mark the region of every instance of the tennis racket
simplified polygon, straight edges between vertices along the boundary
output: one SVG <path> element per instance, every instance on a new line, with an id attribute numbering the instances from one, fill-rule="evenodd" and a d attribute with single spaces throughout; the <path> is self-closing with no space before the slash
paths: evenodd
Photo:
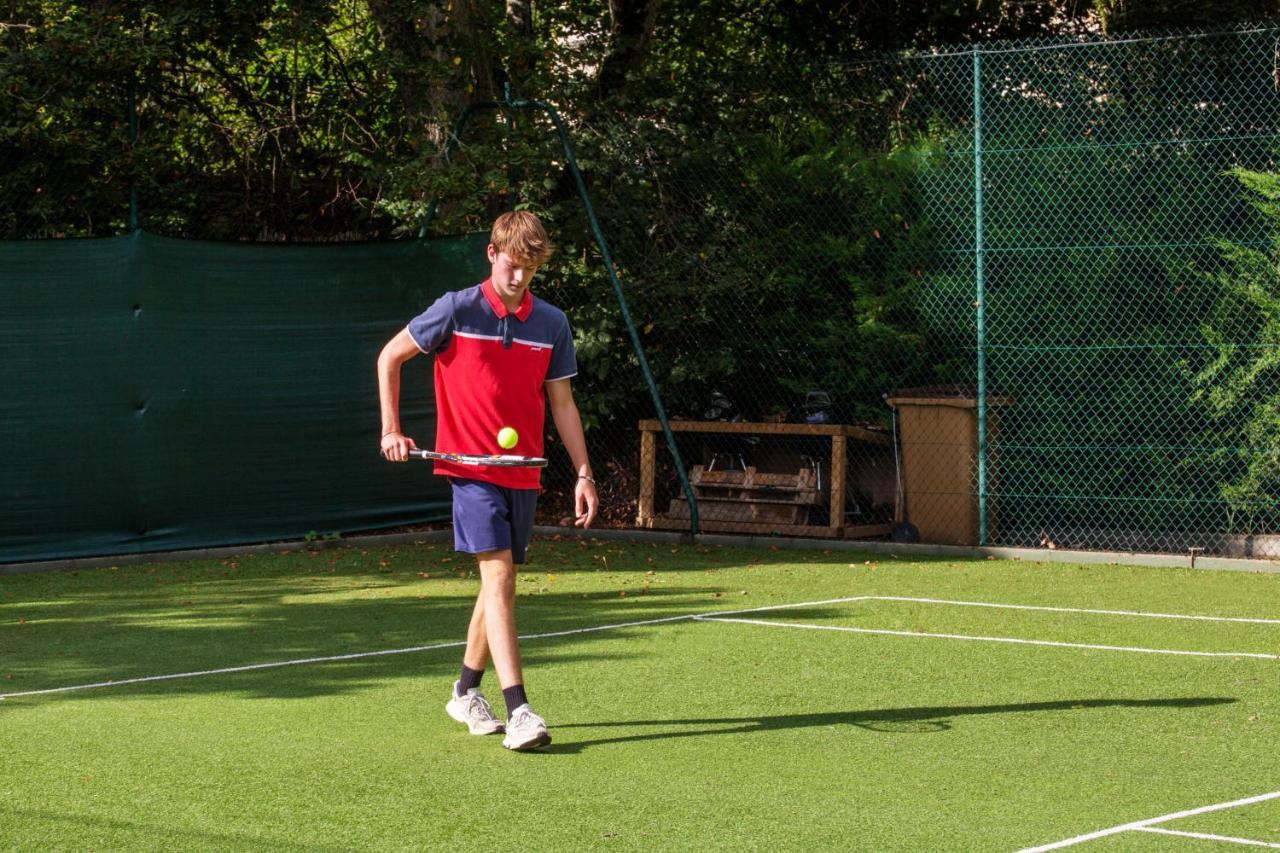
<path id="1" fill-rule="evenodd" d="M 425 460 L 439 460 L 462 465 L 506 467 L 516 467 L 539 468 L 547 466 L 548 462 L 547 458 L 512 455 L 479 455 L 430 451 L 419 449 L 411 449 L 408 454 L 412 457 Z"/>

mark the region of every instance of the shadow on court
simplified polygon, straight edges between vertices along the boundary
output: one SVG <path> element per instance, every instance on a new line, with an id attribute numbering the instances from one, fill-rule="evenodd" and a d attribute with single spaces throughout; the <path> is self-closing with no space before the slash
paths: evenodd
<path id="1" fill-rule="evenodd" d="M 258 834 L 219 832 L 191 829 L 180 829 L 168 826 L 100 816 L 0 806 L 0 816 L 9 816 L 15 824 L 22 821 L 39 826 L 46 826 L 51 833 L 60 831 L 63 826 L 74 826 L 86 835 L 99 834 L 95 840 L 109 848 L 121 844 L 181 848 L 193 845 L 223 849 L 230 847 L 243 849 L 264 848 L 282 851 L 340 851 L 348 848 L 333 846 L 302 845 Z"/>
<path id="2" fill-rule="evenodd" d="M 23 606 L 35 625 L 0 624 L 0 697 L 0 715 L 45 700 L 84 701 L 109 693 L 158 696 L 226 694 L 247 698 L 296 699 L 358 692 L 394 680 L 456 673 L 478 582 L 460 594 L 431 592 L 421 597 L 380 596 L 384 589 L 397 590 L 393 580 L 371 577 L 363 598 L 339 589 L 340 600 L 331 600 L 332 589 L 306 589 L 303 578 L 227 582 L 227 591 L 187 591 L 190 601 L 161 590 L 103 590 Z M 600 626 L 685 616 L 713 609 L 706 600 L 708 588 L 673 586 L 648 591 L 644 598 L 624 604 L 616 589 L 584 593 L 550 593 L 520 598 L 517 605 L 520 634 L 553 636 L 532 641 L 524 651 L 530 662 L 553 658 L 557 665 L 601 660 L 622 661 L 639 655 L 613 647 L 608 653 L 578 648 L 578 641 L 645 631 L 644 625 L 598 632 Z M 20 696 L 26 691 L 90 684 L 102 686 L 47 695 Z"/>
<path id="3" fill-rule="evenodd" d="M 660 727 L 671 730 L 565 742 L 572 734 L 544 749 L 543 753 L 562 754 L 577 753 L 589 747 L 610 744 L 664 740 L 676 738 L 730 735 L 808 728 L 850 725 L 876 732 L 897 733 L 936 733 L 952 729 L 951 719 L 967 716 L 1018 713 L 1083 711 L 1102 708 L 1164 709 L 1169 708 L 1195 708 L 1236 703 L 1237 699 L 1226 697 L 1198 697 L 1161 699 L 1088 699 L 989 705 L 922 707 L 749 717 L 701 718 L 655 720 L 634 720 L 580 723 L 555 723 L 552 729 L 553 734 L 566 729 L 638 729 Z"/>
<path id="4" fill-rule="evenodd" d="M 0 577 L 0 695 L 188 673 L 220 673 L 218 677 L 149 680 L 127 686 L 131 695 L 228 693 L 249 698 L 303 698 L 360 691 L 390 678 L 409 679 L 455 671 L 462 650 L 448 646 L 464 639 L 479 583 L 472 564 L 441 543 L 385 548 L 344 548 Z M 738 576 L 729 588 L 720 583 L 720 569 L 803 563 L 846 565 L 850 555 L 657 544 L 631 545 L 603 540 L 540 540 L 517 584 L 518 629 L 522 635 L 578 631 L 604 625 L 686 616 L 764 602 L 729 597 L 752 581 Z M 555 649 L 557 664 L 598 658 L 595 650 L 575 659 L 573 646 L 598 634 L 584 633 L 545 644 Z M 439 645 L 445 648 L 330 661 L 311 659 Z M 62 700 L 82 701 L 103 694 L 99 689 L 53 694 Z M 790 611 L 797 618 L 821 619 L 829 610 L 821 607 Z M 39 698 L 0 700 L 0 715 Z M 566 584 L 565 575 L 597 574 L 599 582 Z M 272 663 L 303 660 L 316 665 L 271 667 Z M 526 652 L 542 655 L 542 643 Z M 609 632 L 625 637 L 630 628 Z M 628 656 L 615 650 L 613 660 Z"/>

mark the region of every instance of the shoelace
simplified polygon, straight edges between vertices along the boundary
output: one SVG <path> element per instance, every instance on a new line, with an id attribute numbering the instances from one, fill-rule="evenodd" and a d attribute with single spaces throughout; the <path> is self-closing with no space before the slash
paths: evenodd
<path id="1" fill-rule="evenodd" d="M 491 709 L 486 700 L 481 696 L 477 694 L 473 694 L 468 698 L 467 709 L 468 715 L 474 716 L 478 715 L 487 720 L 494 719 Z"/>
<path id="2" fill-rule="evenodd" d="M 517 728 L 533 725 L 546 725 L 533 711 L 526 709 L 514 713 L 509 722 L 510 725 Z"/>

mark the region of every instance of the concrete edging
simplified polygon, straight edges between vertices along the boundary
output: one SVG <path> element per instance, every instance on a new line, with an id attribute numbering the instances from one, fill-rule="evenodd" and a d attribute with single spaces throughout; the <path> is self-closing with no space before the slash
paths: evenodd
<path id="1" fill-rule="evenodd" d="M 1190 555 L 1002 547 L 986 547 L 887 542 L 874 540 L 835 540 L 804 538 L 702 534 L 692 537 L 688 534 L 637 530 L 584 531 L 577 528 L 535 527 L 537 534 L 643 541 L 682 542 L 721 546 L 844 551 L 914 557 L 947 557 L 961 559 L 989 558 L 1030 561 L 1094 564 L 1107 564 L 1237 571 L 1261 573 L 1280 573 L 1280 561 L 1272 560 L 1198 556 L 1192 561 Z"/>
<path id="2" fill-rule="evenodd" d="M 613 528 L 584 530 L 570 527 L 535 526 L 535 535 L 625 541 L 698 544 L 728 547 L 841 551 L 880 554 L 902 557 L 946 557 L 958 559 L 978 559 L 989 558 L 1027 561 L 1125 565 L 1266 573 L 1280 573 L 1280 560 L 1253 559 L 1117 552 L 1001 547 L 984 547 L 899 543 L 870 540 L 836 540 L 714 534 L 690 535 L 686 533 Z M 195 559 L 218 559 L 255 554 L 280 553 L 296 550 L 378 546 L 452 540 L 451 528 L 400 533 L 370 534 L 310 542 L 302 540 L 175 551 L 153 552 L 20 563 L 0 564 L 0 575 L 50 571 L 63 571 Z"/>
<path id="3" fill-rule="evenodd" d="M 429 541 L 452 540 L 452 530 L 444 529 L 390 534 L 371 534 L 333 540 L 292 540 L 280 542 L 238 545 L 184 550 L 148 552 L 6 564 L 0 564 L 0 575 L 52 571 L 63 571 L 164 562 L 177 560 L 218 559 L 256 554 L 281 553 L 300 550 L 322 550 L 340 547 L 356 547 L 372 545 L 390 545 Z"/>

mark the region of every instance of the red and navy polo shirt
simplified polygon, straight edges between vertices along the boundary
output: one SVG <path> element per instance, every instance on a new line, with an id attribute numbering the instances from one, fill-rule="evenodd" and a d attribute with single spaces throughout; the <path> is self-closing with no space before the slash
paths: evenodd
<path id="1" fill-rule="evenodd" d="M 468 289 L 447 293 L 407 325 L 408 332 L 423 353 L 435 353 L 434 380 L 437 411 L 436 452 L 544 456 L 543 438 L 546 406 L 545 382 L 575 377 L 577 366 L 569 324 L 564 312 L 526 291 L 518 309 L 509 312 L 488 280 Z M 434 473 L 486 481 L 509 488 L 540 489 L 540 469 L 465 466 L 436 460 Z M 504 450 L 497 443 L 497 432 L 506 425 L 518 431 L 516 447 Z"/>

